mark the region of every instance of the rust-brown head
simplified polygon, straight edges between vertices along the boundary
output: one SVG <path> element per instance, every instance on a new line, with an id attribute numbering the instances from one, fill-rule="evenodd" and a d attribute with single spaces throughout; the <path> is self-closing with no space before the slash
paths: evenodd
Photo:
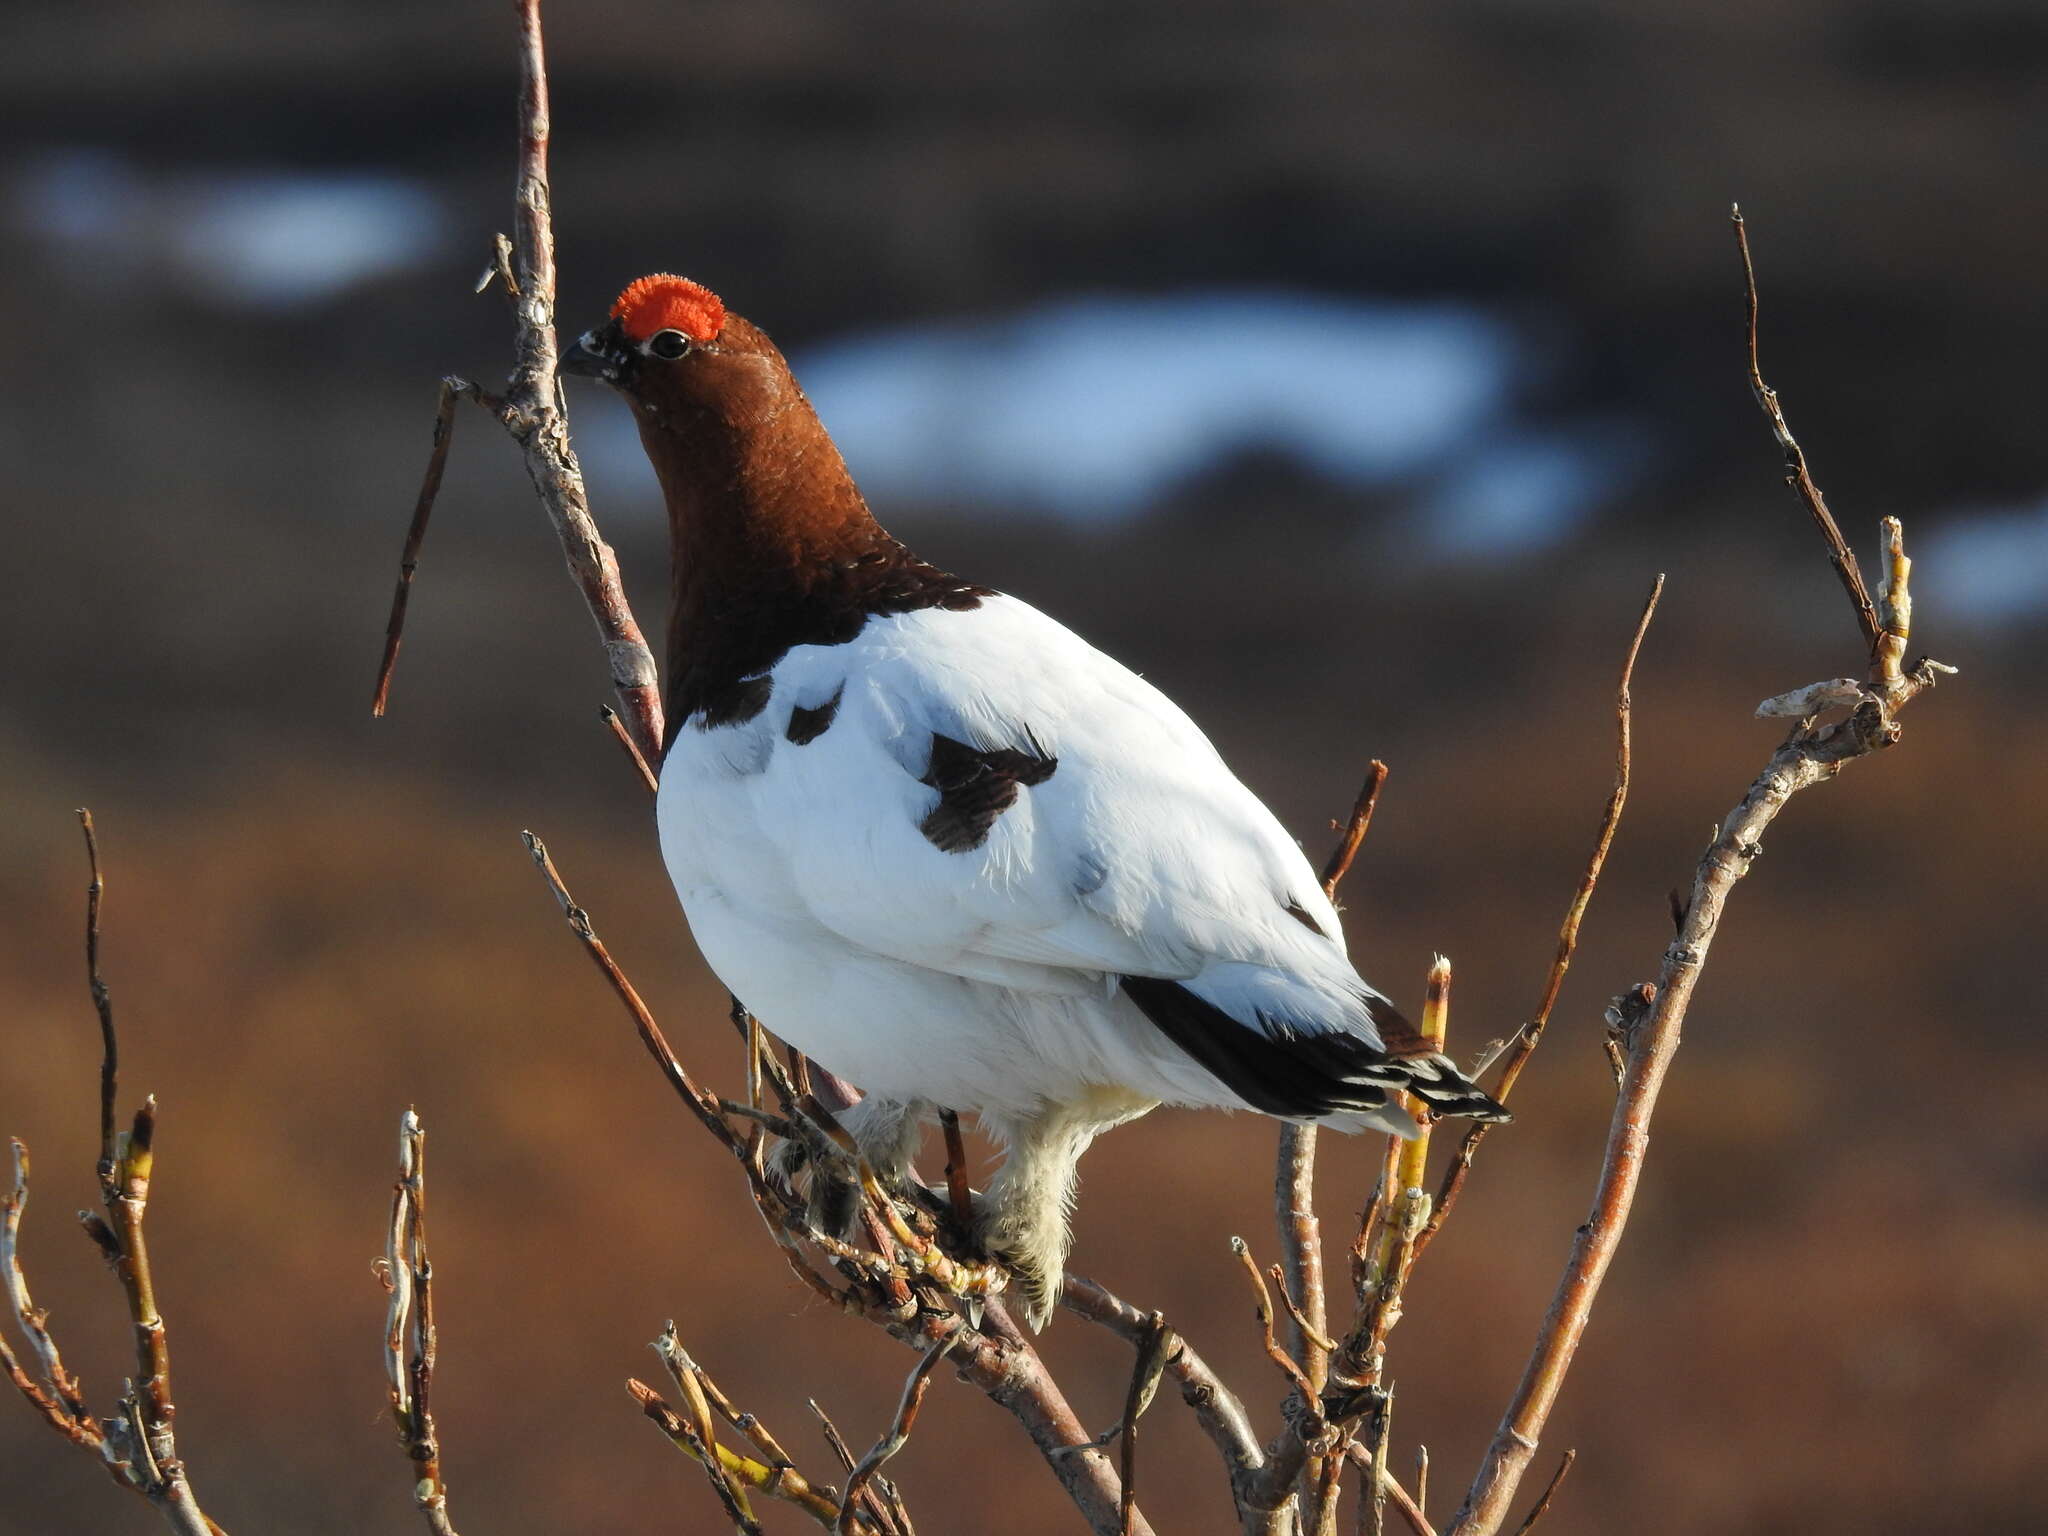
<path id="1" fill-rule="evenodd" d="M 728 311 L 721 300 L 703 285 L 673 274 L 657 273 L 634 280 L 618 297 L 605 324 L 583 334 L 561 357 L 564 372 L 604 379 L 628 397 L 641 417 L 681 424 L 679 418 L 710 413 L 742 425 L 749 417 L 778 408 L 791 385 L 786 363 L 770 340 L 747 320 Z"/>

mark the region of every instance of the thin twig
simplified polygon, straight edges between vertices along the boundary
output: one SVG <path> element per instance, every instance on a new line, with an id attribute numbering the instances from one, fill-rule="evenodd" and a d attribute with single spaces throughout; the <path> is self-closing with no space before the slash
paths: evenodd
<path id="1" fill-rule="evenodd" d="M 1758 351 L 1758 292 L 1744 219 L 1738 206 L 1731 205 L 1731 224 L 1743 266 L 1746 294 L 1748 377 L 1753 394 L 1768 419 L 1784 458 L 1786 481 L 1799 495 L 1827 545 L 1829 557 L 1852 604 L 1869 653 L 1876 654 L 1883 630 L 1854 553 L 1849 547 L 1810 472 L 1803 451 L 1791 431 L 1775 391 L 1762 380 Z"/>
<path id="2" fill-rule="evenodd" d="M 47 1327 L 47 1313 L 34 1305 L 19 1254 L 19 1229 L 27 1204 L 31 1164 L 27 1146 L 18 1139 L 11 1139 L 12 1178 L 10 1191 L 0 1211 L 0 1282 L 5 1284 L 9 1312 L 28 1340 L 40 1369 L 41 1385 L 24 1375 L 10 1350 L 6 1357 L 9 1373 L 19 1387 L 54 1426 L 77 1438 L 72 1430 L 84 1428 L 90 1420 L 79 1383 L 64 1366 L 57 1343 Z"/>
<path id="3" fill-rule="evenodd" d="M 1183 1337 L 1175 1331 L 1162 1354 L 1162 1367 L 1219 1453 L 1230 1481 L 1233 1504 L 1243 1509 L 1264 1466 L 1265 1454 L 1242 1402 Z M 1061 1303 L 1066 1309 L 1119 1335 L 1142 1351 L 1151 1336 L 1151 1316 L 1124 1301 L 1093 1280 L 1069 1272 L 1062 1289 Z M 1268 1510 L 1271 1530 L 1282 1529 L 1279 1509 Z"/>
<path id="4" fill-rule="evenodd" d="M 650 793 L 659 793 L 659 779 L 617 712 L 608 706 L 600 706 L 601 717 L 619 744 Z"/>
<path id="5" fill-rule="evenodd" d="M 1632 756 L 1632 676 L 1640 651 L 1663 590 L 1666 577 L 1660 572 L 1651 585 L 1623 660 L 1615 697 L 1616 748 L 1614 781 L 1589 858 L 1559 930 L 1557 948 L 1537 1010 L 1506 1051 L 1494 1097 L 1505 1102 L 1544 1033 L 1576 950 L 1580 927 L 1611 849 L 1630 787 Z M 1459 1197 L 1479 1147 L 1491 1128 L 1489 1122 L 1475 1122 L 1467 1129 L 1444 1176 L 1431 1216 L 1415 1245 L 1418 1256 L 1433 1241 Z"/>
<path id="6" fill-rule="evenodd" d="M 969 1184 L 967 1158 L 957 1111 L 942 1107 L 938 1112 L 946 1150 L 944 1174 L 952 1216 L 963 1232 L 972 1230 L 973 1213 L 971 1188 Z"/>
<path id="7" fill-rule="evenodd" d="M 1535 1506 L 1531 1509 L 1517 1529 L 1515 1536 L 1526 1536 L 1548 1510 L 1560 1486 L 1576 1461 L 1577 1449 L 1567 1449 Z"/>
<path id="8" fill-rule="evenodd" d="M 741 1140 L 719 1111 L 717 1097 L 700 1087 L 680 1064 L 642 998 L 597 937 L 588 914 L 570 895 L 543 842 L 531 832 L 521 833 L 528 852 L 562 910 L 565 920 L 634 1020 L 642 1042 L 693 1113 L 732 1153 L 741 1151 Z"/>
<path id="9" fill-rule="evenodd" d="M 1586 1326 L 1608 1265 L 1622 1240 L 1647 1153 L 1649 1128 L 1663 1081 L 1678 1048 L 1685 1015 L 1731 893 L 1759 853 L 1764 832 L 1795 793 L 1830 780 L 1849 762 L 1893 746 L 1900 734 L 1892 712 L 1937 682 L 1940 665 L 1923 661 L 1888 698 L 1874 692 L 1841 723 L 1797 732 L 1777 750 L 1738 805 L 1729 813 L 1697 866 L 1683 928 L 1664 953 L 1648 1014 L 1631 1030 L 1626 1077 L 1615 1107 L 1590 1217 L 1575 1233 L 1572 1248 L 1522 1377 L 1448 1536 L 1491 1536 L 1503 1523 L 1520 1479 L 1528 1467 Z"/>
<path id="10" fill-rule="evenodd" d="M 1371 763 L 1340 841 L 1326 862 L 1321 879 L 1325 894 L 1334 901 L 1336 894 L 1368 832 L 1378 797 L 1389 772 L 1387 764 L 1375 758 Z"/>
<path id="11" fill-rule="evenodd" d="M 1415 1536 L 1437 1536 L 1418 1501 L 1395 1479 L 1388 1477 L 1383 1481 L 1388 1502 L 1401 1514 Z M 1372 1458 L 1366 1448 L 1354 1441 L 1346 1446 L 1346 1456 L 1370 1476 L 1372 1471 Z"/>
<path id="12" fill-rule="evenodd" d="M 506 395 L 499 399 L 473 387 L 457 390 L 486 408 L 519 444 L 531 484 L 556 531 L 569 570 L 596 625 L 625 724 L 644 759 L 658 759 L 664 740 L 664 719 L 655 660 L 624 591 L 616 555 L 602 537 L 590 513 L 583 475 L 571 444 L 557 370 L 559 352 L 555 321 L 557 289 L 548 164 L 550 132 L 549 93 L 539 0 L 520 0 L 521 82 L 518 105 L 517 180 L 509 268 L 502 247 L 494 258 L 492 272 L 505 271 L 515 319 L 515 365 Z M 404 565 L 416 562 L 417 545 L 410 535 L 378 686 L 381 705 L 395 655 L 409 576 Z M 437 482 L 447 434 L 437 426 L 436 458 L 430 461 L 429 478 Z M 414 529 L 423 535 L 426 518 L 416 507 Z M 441 410 L 453 408 L 445 384 Z M 423 486 L 423 502 L 431 504 L 431 492 Z"/>
<path id="13" fill-rule="evenodd" d="M 636 1379 L 629 1379 L 626 1388 L 645 1414 L 679 1449 L 701 1462 L 707 1449 L 716 1459 L 729 1481 L 796 1506 L 829 1531 L 836 1525 L 840 1507 L 830 1490 L 812 1485 L 783 1458 L 770 1465 L 740 1455 L 721 1445 L 706 1446 L 693 1427 L 651 1387 Z"/>
<path id="14" fill-rule="evenodd" d="M 951 1350 L 958 1337 L 958 1329 L 947 1333 L 930 1347 L 907 1378 L 892 1424 L 853 1469 L 844 1495 L 837 1531 L 843 1536 L 853 1531 L 852 1513 L 855 1503 L 884 1463 L 899 1452 L 906 1444 L 927 1391 L 931 1375 L 941 1361 Z"/>
<path id="15" fill-rule="evenodd" d="M 1121 1423 L 1120 1472 L 1122 1483 L 1121 1536 L 1131 1536 L 1136 1514 L 1136 1457 L 1139 1420 L 1151 1401 L 1164 1370 L 1166 1353 L 1174 1338 L 1161 1313 L 1155 1311 L 1150 1314 L 1148 1339 L 1136 1352 Z"/>
<path id="16" fill-rule="evenodd" d="M 1290 1319 L 1290 1345 L 1308 1389 L 1302 1406 L 1312 1406 L 1326 1384 L 1329 1362 L 1327 1289 L 1320 1227 L 1313 1203 L 1317 1130 L 1313 1125 L 1289 1122 L 1280 1127 L 1275 1175 L 1275 1210 L 1284 1274 L 1280 1287 Z M 1324 894 L 1333 902 L 1368 833 L 1388 768 L 1376 758 L 1370 763 L 1348 820 L 1321 873 Z M 1311 1536 L 1319 1536 L 1335 1512 L 1318 1490 L 1335 1487 L 1320 1459 L 1311 1459 L 1303 1468 L 1301 1495 L 1309 1506 L 1304 1523 Z"/>
<path id="17" fill-rule="evenodd" d="M 104 1202 L 117 1194 L 115 1142 L 119 1051 L 110 992 L 102 976 L 99 957 L 101 912 L 105 887 L 93 818 L 89 808 L 81 807 L 77 811 L 90 868 L 85 929 L 85 953 L 89 988 L 100 1026 L 103 1052 L 100 1079 L 100 1109 L 101 1153 L 97 1168 Z"/>
<path id="18" fill-rule="evenodd" d="M 432 1295 L 432 1274 L 425 1229 L 424 1130 L 417 1114 L 409 1108 L 400 1119 L 400 1173 L 395 1185 L 392 1221 L 383 1274 L 391 1291 L 384 1348 L 392 1411 L 402 1444 L 414 1470 L 413 1496 L 433 1536 L 456 1536 L 447 1509 L 447 1489 L 441 1473 L 438 1434 L 430 1406 L 438 1343 Z"/>
<path id="19" fill-rule="evenodd" d="M 443 481 L 458 400 L 477 395 L 477 386 L 451 374 L 440 381 L 430 454 L 402 551 L 372 703 L 372 717 L 382 717 L 386 711 L 392 679 L 401 646 L 409 599 L 431 515 Z"/>

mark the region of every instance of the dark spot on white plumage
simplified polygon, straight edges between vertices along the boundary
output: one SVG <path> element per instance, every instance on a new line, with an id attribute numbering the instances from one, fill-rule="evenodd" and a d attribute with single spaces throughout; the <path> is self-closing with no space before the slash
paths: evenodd
<path id="1" fill-rule="evenodd" d="M 1106 884 L 1109 874 L 1109 868 L 1105 861 L 1091 851 L 1084 851 L 1077 860 L 1073 883 L 1075 894 L 1082 897 L 1093 895 Z"/>
<path id="2" fill-rule="evenodd" d="M 1043 783 L 1056 772 L 1057 759 L 1045 754 L 1026 732 L 1029 749 L 978 749 L 943 734 L 933 733 L 928 763 L 919 781 L 940 791 L 940 800 L 919 825 L 924 837 L 943 852 L 965 852 L 982 846 L 998 818 L 1016 802 L 1022 788 Z"/>
<path id="3" fill-rule="evenodd" d="M 785 734 L 788 741 L 797 746 L 807 745 L 825 732 L 832 724 L 844 693 L 844 681 L 824 703 L 815 707 L 796 706 L 792 710 Z"/>
<path id="4" fill-rule="evenodd" d="M 701 707 L 691 714 L 690 723 L 697 729 L 706 731 L 745 723 L 755 718 L 766 708 L 773 691 L 773 679 L 765 673 L 738 679 L 722 687 L 709 691 Z"/>
<path id="5" fill-rule="evenodd" d="M 1300 902 L 1291 900 L 1286 903 L 1284 909 L 1287 914 L 1319 937 L 1327 939 L 1329 936 L 1315 919 Z"/>

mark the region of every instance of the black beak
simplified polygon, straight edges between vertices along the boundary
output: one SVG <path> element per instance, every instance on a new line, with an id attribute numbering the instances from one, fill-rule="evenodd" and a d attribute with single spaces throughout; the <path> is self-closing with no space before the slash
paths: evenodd
<path id="1" fill-rule="evenodd" d="M 585 332 L 562 353 L 559 362 L 559 371 L 566 374 L 603 379 L 615 383 L 619 377 L 621 360 L 611 349 L 611 338 L 597 332 Z"/>

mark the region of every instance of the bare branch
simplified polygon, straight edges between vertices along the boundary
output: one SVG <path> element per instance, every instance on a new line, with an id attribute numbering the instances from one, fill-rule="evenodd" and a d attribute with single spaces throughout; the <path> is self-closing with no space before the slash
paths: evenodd
<path id="1" fill-rule="evenodd" d="M 434 1536 L 457 1536 L 447 1511 L 447 1489 L 441 1473 L 437 1432 L 430 1403 L 438 1343 L 432 1296 L 432 1272 L 425 1231 L 424 1130 L 416 1113 L 409 1108 L 400 1119 L 400 1165 L 384 1269 L 391 1296 L 385 1344 L 387 1374 L 391 1383 L 391 1405 L 400 1438 L 415 1469 L 414 1498 Z"/>
<path id="2" fill-rule="evenodd" d="M 1874 691 L 1845 721 L 1796 733 L 1781 746 L 1727 817 L 1698 865 L 1680 934 L 1664 954 L 1651 1005 L 1625 1043 L 1627 1071 L 1613 1116 L 1590 1217 L 1576 1232 L 1569 1257 L 1527 1366 L 1449 1536 L 1493 1536 L 1534 1453 L 1588 1320 L 1602 1280 L 1624 1231 L 1647 1153 L 1649 1126 L 1663 1081 L 1677 1050 L 1687 1008 L 1729 898 L 1761 848 L 1762 834 L 1795 793 L 1831 779 L 1851 760 L 1884 750 L 1899 739 L 1893 711 L 1936 682 L 1938 664 L 1923 663 L 1887 694 Z"/>
<path id="3" fill-rule="evenodd" d="M 837 1528 L 838 1536 L 850 1536 L 854 1529 L 853 1514 L 855 1503 L 883 1464 L 901 1450 L 907 1441 L 929 1385 L 930 1376 L 958 1339 L 960 1331 L 957 1327 L 935 1342 L 909 1374 L 892 1424 L 853 1469 L 843 1500 Z M 1127 1517 L 1124 1528 L 1129 1529 Z"/>
<path id="4" fill-rule="evenodd" d="M 1275 1177 L 1275 1211 L 1285 1273 L 1279 1284 L 1290 1319 L 1290 1346 L 1308 1388 L 1303 1403 L 1315 1403 L 1326 1383 L 1329 1363 L 1327 1287 L 1319 1222 L 1313 1205 L 1317 1127 L 1287 1122 L 1280 1128 Z M 1373 759 L 1340 838 L 1326 861 L 1320 880 L 1326 895 L 1333 902 L 1367 835 L 1389 769 L 1383 761 Z M 1318 1496 L 1326 1484 L 1334 1498 L 1335 1480 L 1324 1475 L 1332 1469 L 1312 1459 L 1303 1469 L 1302 1495 L 1307 1501 L 1306 1526 L 1313 1536 L 1318 1536 L 1334 1515 L 1332 1500 Z"/>
<path id="5" fill-rule="evenodd" d="M 587 912 L 574 902 L 541 840 L 529 831 L 521 834 L 529 853 L 562 910 L 565 919 L 633 1019 L 641 1039 L 675 1089 L 696 1116 L 730 1151 L 740 1152 L 741 1142 L 719 1111 L 717 1097 L 698 1086 L 681 1065 L 641 997 L 596 936 Z"/>
<path id="6" fill-rule="evenodd" d="M 9 1313 L 25 1334 L 40 1368 L 41 1383 L 29 1378 L 0 1333 L 0 1357 L 10 1378 L 52 1425 L 79 1443 L 97 1445 L 97 1437 L 78 1382 L 65 1368 L 56 1341 L 48 1329 L 46 1311 L 34 1305 L 19 1255 L 19 1229 L 28 1198 L 30 1163 L 28 1148 L 19 1139 L 12 1139 L 12 1186 L 0 1213 L 0 1281 L 6 1288 Z"/>
<path id="7" fill-rule="evenodd" d="M 1615 836 L 1630 787 L 1631 770 L 1632 674 L 1663 589 L 1665 578 L 1661 572 L 1652 583 L 1622 663 L 1615 701 L 1616 746 L 1614 783 L 1587 863 L 1559 931 L 1557 949 L 1537 1011 L 1508 1047 L 1494 1098 L 1505 1101 L 1545 1031 L 1576 949 L 1579 931 Z M 1417 1241 L 1418 1255 L 1434 1239 L 1459 1197 L 1477 1151 L 1492 1126 L 1487 1122 L 1475 1122 L 1468 1128 L 1443 1179 L 1430 1219 Z"/>
<path id="8" fill-rule="evenodd" d="M 1136 1457 L 1139 1420 L 1151 1401 L 1164 1370 L 1166 1353 L 1174 1338 L 1161 1313 L 1155 1311 L 1150 1314 L 1148 1337 L 1136 1352 L 1121 1423 L 1120 1473 L 1122 1482 L 1121 1536 L 1129 1536 L 1134 1526 L 1136 1506 Z"/>
<path id="9" fill-rule="evenodd" d="M 723 1445 L 713 1444 L 707 1448 L 716 1458 L 725 1477 L 732 1482 L 796 1506 L 829 1531 L 836 1524 L 840 1507 L 830 1490 L 810 1484 L 784 1457 L 769 1466 L 738 1454 Z M 644 1413 L 679 1449 L 701 1462 L 707 1447 L 694 1428 L 652 1388 L 636 1379 L 628 1379 L 627 1388 Z"/>
<path id="10" fill-rule="evenodd" d="M 148 1097 L 125 1133 L 112 1131 L 118 1045 L 109 995 L 99 972 L 99 912 L 105 886 L 90 811 L 78 811 L 92 876 L 87 895 L 86 950 L 88 977 L 102 1032 L 101 1108 L 102 1150 L 96 1168 L 106 1214 L 80 1213 L 83 1226 L 113 1270 L 127 1303 L 137 1367 L 111 1417 L 101 1419 L 88 1413 L 79 1385 L 64 1367 L 44 1311 L 34 1306 L 18 1253 L 19 1229 L 27 1198 L 30 1159 L 25 1144 L 13 1140 L 13 1184 L 0 1213 L 0 1283 L 6 1290 L 9 1311 L 30 1341 L 44 1380 L 36 1382 L 0 1335 L 0 1368 L 44 1419 L 73 1442 L 95 1452 L 117 1483 L 145 1498 L 178 1536 L 222 1536 L 197 1503 L 175 1443 L 166 1328 L 157 1304 L 143 1227 L 153 1169 L 156 1101 Z"/>
<path id="11" fill-rule="evenodd" d="M 1409 1494 L 1396 1479 L 1387 1478 L 1384 1483 L 1387 1500 L 1402 1516 L 1415 1536 L 1437 1536 L 1429 1523 L 1418 1498 Z M 1346 1456 L 1371 1477 L 1373 1465 L 1371 1456 L 1363 1446 L 1353 1442 L 1346 1447 Z"/>
<path id="12" fill-rule="evenodd" d="M 1242 1402 L 1177 1331 L 1168 1341 L 1162 1360 L 1163 1374 L 1172 1379 L 1200 1426 L 1217 1448 L 1228 1474 L 1234 1504 L 1243 1509 L 1265 1464 L 1265 1454 Z M 1128 1304 L 1093 1280 L 1069 1272 L 1062 1290 L 1062 1306 L 1118 1335 L 1142 1350 L 1151 1336 L 1150 1315 Z M 1272 1532 L 1282 1530 L 1278 1510 L 1267 1510 Z"/>
<path id="13" fill-rule="evenodd" d="M 1576 1449 L 1567 1449 L 1535 1506 L 1530 1511 L 1517 1529 L 1516 1536 L 1527 1536 L 1547 1511 L 1566 1476 L 1576 1461 L 1577 1453 Z"/>
<path id="14" fill-rule="evenodd" d="M 457 401 L 464 398 L 479 398 L 480 392 L 472 382 L 450 375 L 440 381 L 430 454 L 402 551 L 372 703 L 372 717 L 382 717 L 386 711 L 391 683 L 401 644 L 411 589 L 431 516 L 442 483 L 451 440 Z"/>
<path id="15" fill-rule="evenodd" d="M 549 96 L 539 0 L 520 0 L 522 82 L 519 98 L 517 184 L 509 269 L 502 247 L 494 259 L 492 274 L 505 273 L 515 316 L 515 368 L 503 399 L 456 381 L 444 381 L 433 456 L 409 534 L 380 672 L 376 712 L 381 713 L 397 648 L 411 576 L 445 455 L 447 434 L 440 417 L 452 411 L 451 386 L 488 408 L 520 446 L 530 480 L 557 533 L 567 565 L 596 625 L 627 728 L 644 759 L 657 760 L 665 737 L 656 663 L 625 594 L 616 556 L 591 517 L 580 465 L 570 443 L 566 412 L 557 375 L 556 279 L 548 170 Z"/>
<path id="16" fill-rule="evenodd" d="M 1793 436 L 1775 391 L 1762 380 L 1758 356 L 1758 293 L 1744 219 L 1738 206 L 1732 206 L 1730 216 L 1744 271 L 1746 294 L 1748 372 L 1753 395 L 1768 418 L 1785 460 L 1786 482 L 1798 493 L 1827 545 L 1830 559 L 1856 613 L 1868 650 L 1874 657 L 1881 641 L 1882 627 L 1857 562 L 1809 471 L 1803 451 Z"/>
<path id="17" fill-rule="evenodd" d="M 1370 762 L 1368 771 L 1340 841 L 1326 862 L 1321 879 L 1325 894 L 1334 901 L 1338 889 L 1347 874 L 1368 832 L 1379 794 L 1390 771 L 1384 762 L 1375 759 Z"/>
<path id="18" fill-rule="evenodd" d="M 602 706 L 600 714 L 650 793 L 658 793 L 659 783 L 657 776 L 618 714 L 608 706 Z"/>
<path id="19" fill-rule="evenodd" d="M 101 974 L 99 956 L 101 910 L 105 889 L 94 822 L 89 808 L 81 807 L 76 810 L 86 848 L 90 870 L 85 927 L 85 953 L 89 988 L 101 1029 L 103 1054 L 100 1078 L 101 1153 L 98 1169 L 103 1201 L 111 1200 L 117 1194 L 115 1141 L 119 1051 L 110 992 Z"/>

